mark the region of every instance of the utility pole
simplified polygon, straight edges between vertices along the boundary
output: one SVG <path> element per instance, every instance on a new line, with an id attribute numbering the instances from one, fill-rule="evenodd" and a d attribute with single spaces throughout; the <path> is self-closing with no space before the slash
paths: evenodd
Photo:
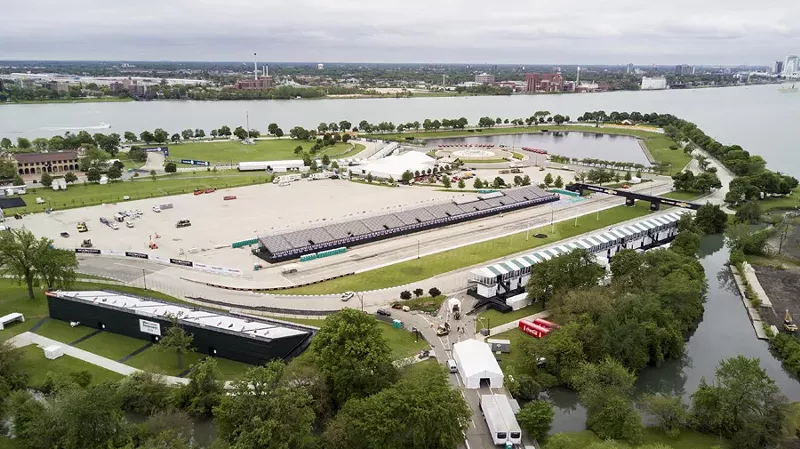
<path id="1" fill-rule="evenodd" d="M 144 289 L 147 290 L 146 277 L 146 269 L 143 268 L 142 270 L 143 274 Z"/>
<path id="2" fill-rule="evenodd" d="M 421 258 L 420 257 L 420 242 L 418 239 L 418 246 L 417 244 L 418 250 L 417 259 Z"/>
<path id="3" fill-rule="evenodd" d="M 250 132 L 249 123 L 249 111 L 246 111 L 246 128 L 245 130 L 247 133 L 249 139 L 249 130 Z"/>

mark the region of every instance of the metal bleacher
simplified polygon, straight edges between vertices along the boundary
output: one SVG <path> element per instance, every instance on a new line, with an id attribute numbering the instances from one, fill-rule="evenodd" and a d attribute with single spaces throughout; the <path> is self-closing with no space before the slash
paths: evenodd
<path id="1" fill-rule="evenodd" d="M 447 202 L 412 209 L 357 219 L 346 222 L 328 224 L 324 226 L 259 237 L 259 246 L 253 253 L 259 257 L 270 262 L 277 262 L 299 257 L 305 254 L 336 248 L 347 247 L 459 222 L 483 217 L 504 212 L 538 205 L 558 200 L 558 196 L 544 191 L 535 185 L 470 197 L 463 197 Z"/>

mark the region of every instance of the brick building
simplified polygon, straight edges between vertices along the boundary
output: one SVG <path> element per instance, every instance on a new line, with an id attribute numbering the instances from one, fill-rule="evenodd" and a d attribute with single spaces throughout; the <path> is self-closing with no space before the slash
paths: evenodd
<path id="1" fill-rule="evenodd" d="M 47 173 L 65 173 L 69 171 L 75 171 L 79 169 L 79 157 L 77 151 L 62 151 L 64 152 L 42 153 L 14 153 L 9 160 L 15 161 L 17 165 L 17 170 L 19 175 L 23 175 Z"/>
<path id="2" fill-rule="evenodd" d="M 241 79 L 236 81 L 234 88 L 240 90 L 260 90 L 269 89 L 273 87 L 273 79 L 271 76 L 267 76 L 256 79 Z"/>
<path id="3" fill-rule="evenodd" d="M 559 71 L 552 73 L 528 73 L 525 78 L 526 84 L 525 92 L 531 93 L 548 92 L 562 92 L 564 89 L 564 79 Z"/>

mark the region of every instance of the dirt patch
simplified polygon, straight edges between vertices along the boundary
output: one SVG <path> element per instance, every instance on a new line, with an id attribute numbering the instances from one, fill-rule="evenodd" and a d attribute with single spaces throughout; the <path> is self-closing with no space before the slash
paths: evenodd
<path id="1" fill-rule="evenodd" d="M 769 309 L 761 308 L 762 316 L 770 325 L 775 325 L 780 329 L 783 323 L 784 312 L 788 309 L 795 321 L 800 323 L 800 294 L 800 268 L 794 268 L 778 269 L 773 267 L 759 266 L 753 266 L 756 272 L 759 282 L 768 296 L 773 305 L 774 313 L 770 313 Z"/>

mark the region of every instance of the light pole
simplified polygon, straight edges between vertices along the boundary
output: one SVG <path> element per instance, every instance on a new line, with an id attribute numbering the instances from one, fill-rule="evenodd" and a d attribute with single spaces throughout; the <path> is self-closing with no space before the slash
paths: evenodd
<path id="1" fill-rule="evenodd" d="M 555 233 L 554 232 L 554 206 L 551 206 L 551 234 Z"/>
<path id="2" fill-rule="evenodd" d="M 142 270 L 143 274 L 144 289 L 147 290 L 146 277 L 146 269 L 143 268 Z"/>
<path id="3" fill-rule="evenodd" d="M 417 258 L 418 260 L 420 257 L 420 242 L 418 239 L 417 243 L 418 243 L 417 247 L 418 251 Z"/>

